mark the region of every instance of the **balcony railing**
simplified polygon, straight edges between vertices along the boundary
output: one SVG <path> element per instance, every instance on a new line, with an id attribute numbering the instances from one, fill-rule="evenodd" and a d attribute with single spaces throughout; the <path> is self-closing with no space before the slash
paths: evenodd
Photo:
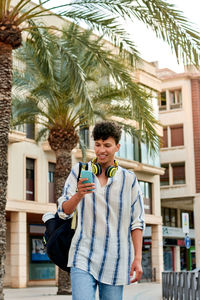
<path id="1" fill-rule="evenodd" d="M 160 106 L 159 107 L 159 111 L 164 111 L 168 108 L 167 107 L 166 105 L 162 105 Z"/>
<path id="2" fill-rule="evenodd" d="M 182 107 L 182 103 L 172 103 L 174 104 L 170 104 L 170 109 L 177 109 Z"/>

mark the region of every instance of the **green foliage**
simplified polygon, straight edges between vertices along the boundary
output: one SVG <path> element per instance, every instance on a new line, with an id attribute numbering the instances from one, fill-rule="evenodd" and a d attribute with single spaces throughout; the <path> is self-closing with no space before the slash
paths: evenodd
<path id="1" fill-rule="evenodd" d="M 24 72 L 15 70 L 14 74 L 13 91 L 15 98 L 13 102 L 13 117 L 13 124 L 27 122 L 34 120 L 49 130 L 53 127 L 69 128 L 71 125 L 75 128 L 87 121 L 89 125 L 98 117 L 105 118 L 109 118 L 114 115 L 138 121 L 139 127 L 136 134 L 142 139 L 145 137 L 145 141 L 153 149 L 157 148 L 158 142 L 158 137 L 154 126 L 158 123 L 153 114 L 151 103 L 149 102 L 151 98 L 142 87 L 135 83 L 127 70 L 127 66 L 123 63 L 121 57 L 114 56 L 109 50 L 105 50 L 105 46 L 102 38 L 93 38 L 90 31 L 80 31 L 76 25 L 72 24 L 64 29 L 61 39 L 44 28 L 36 28 L 32 30 L 23 47 L 14 52 L 17 60 L 25 63 Z M 16 101 L 18 92 L 18 101 Z"/>
<path id="2" fill-rule="evenodd" d="M 134 22 L 135 18 L 142 22 L 154 31 L 157 37 L 162 39 L 170 45 L 172 50 L 176 55 L 178 61 L 182 60 L 185 63 L 190 63 L 199 64 L 200 34 L 187 19 L 182 12 L 176 9 L 174 5 L 162 0 L 143 0 L 139 1 L 125 0 L 81 0 L 63 1 L 62 5 L 52 6 L 53 0 L 40 0 L 36 6 L 29 0 L 21 0 L 12 7 L 10 0 L 0 0 L 0 24 L 7 22 L 21 27 L 21 30 L 30 30 L 32 25 L 27 26 L 27 21 L 51 15 L 59 15 L 68 19 L 72 20 L 78 24 L 82 21 L 93 30 L 97 30 L 101 34 L 107 37 L 111 42 L 115 44 L 132 63 L 138 58 L 138 52 L 134 43 L 131 39 L 123 25 L 123 20 Z M 48 8 L 43 8 L 48 6 Z"/>

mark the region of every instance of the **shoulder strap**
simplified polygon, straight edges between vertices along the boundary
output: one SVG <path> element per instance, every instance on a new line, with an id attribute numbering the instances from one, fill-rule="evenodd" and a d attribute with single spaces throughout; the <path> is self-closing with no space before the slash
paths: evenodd
<path id="1" fill-rule="evenodd" d="M 88 170 L 88 163 L 85 163 L 79 162 L 79 170 L 78 174 L 77 181 L 78 182 L 80 178 L 81 172 L 82 169 L 87 170 Z"/>
<path id="2" fill-rule="evenodd" d="M 77 225 L 77 209 L 76 209 L 72 218 L 71 226 L 72 227 L 70 228 L 75 230 Z M 82 168 L 84 164 L 81 162 L 79 162 L 79 170 L 77 180 L 77 184 L 80 178 Z"/>
<path id="3" fill-rule="evenodd" d="M 79 181 L 82 167 L 82 162 L 79 162 L 79 171 L 77 179 L 77 183 Z"/>

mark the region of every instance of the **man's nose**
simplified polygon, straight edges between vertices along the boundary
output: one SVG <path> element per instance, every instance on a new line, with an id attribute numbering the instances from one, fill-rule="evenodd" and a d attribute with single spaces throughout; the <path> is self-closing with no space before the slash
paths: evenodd
<path id="1" fill-rule="evenodd" d="M 105 151 L 105 147 L 102 145 L 99 150 L 101 151 L 99 152 L 104 152 Z"/>

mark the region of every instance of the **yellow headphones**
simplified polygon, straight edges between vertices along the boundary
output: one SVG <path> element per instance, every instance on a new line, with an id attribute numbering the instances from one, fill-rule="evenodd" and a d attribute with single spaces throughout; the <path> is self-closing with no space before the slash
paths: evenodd
<path id="1" fill-rule="evenodd" d="M 118 168 L 118 163 L 115 159 L 114 162 L 114 166 L 109 166 L 106 168 L 105 175 L 108 177 L 113 177 L 115 175 Z M 92 161 L 92 172 L 97 176 L 101 174 L 102 172 L 102 168 L 100 164 L 98 163 L 97 162 L 97 158 L 94 158 Z"/>

